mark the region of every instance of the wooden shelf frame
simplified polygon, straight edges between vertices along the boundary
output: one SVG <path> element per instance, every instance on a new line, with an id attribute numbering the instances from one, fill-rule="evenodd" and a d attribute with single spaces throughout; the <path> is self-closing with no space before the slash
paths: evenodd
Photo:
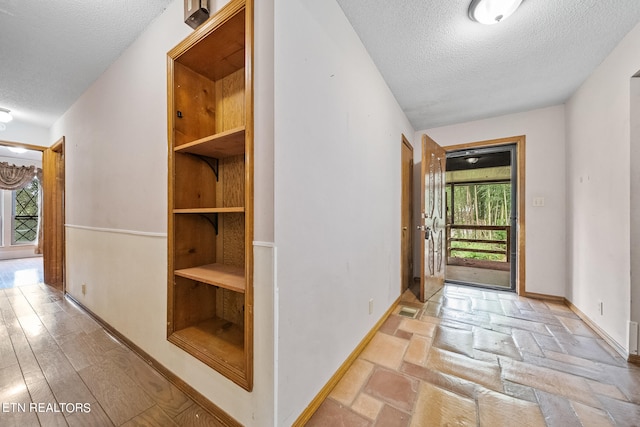
<path id="1" fill-rule="evenodd" d="M 253 229 L 254 181 L 253 158 L 254 141 L 253 84 L 254 0 L 232 0 L 167 54 L 168 81 L 168 138 L 169 142 L 168 233 L 167 339 L 249 392 L 253 389 L 253 345 L 254 341 L 253 320 Z M 177 158 L 182 166 L 191 154 L 205 161 L 228 162 L 226 158 L 241 156 L 244 160 L 244 171 L 240 178 L 244 183 L 244 201 L 223 202 L 200 199 L 191 203 L 174 187 Z M 188 78 L 195 73 L 201 74 L 193 82 L 200 82 L 201 77 L 215 82 L 215 97 L 219 89 L 226 90 L 227 82 L 243 87 L 243 91 L 230 93 L 235 102 L 241 102 L 244 106 L 228 113 L 240 115 L 241 123 L 234 119 L 218 121 L 219 114 L 225 115 L 224 104 L 221 110 L 215 109 L 184 110 L 176 103 L 185 92 L 177 93 L 175 72 L 180 72 L 180 78 Z M 196 247 L 192 248 L 181 243 L 179 234 L 175 234 L 176 223 L 184 228 L 184 220 L 195 213 L 210 219 L 220 215 L 224 219 L 224 230 L 216 240 L 216 248 L 212 248 L 213 259 Z M 230 281 L 220 270 L 222 263 L 218 254 L 224 254 L 224 263 L 228 255 L 220 249 L 233 234 L 227 233 L 227 221 L 230 225 L 244 223 L 243 251 L 244 265 L 232 272 Z M 227 317 L 226 312 L 209 311 L 218 299 L 237 295 L 240 319 L 234 324 L 220 317 Z M 174 249 L 203 262 L 214 263 L 192 266 L 183 259 L 174 259 Z M 213 299 L 202 305 L 197 303 L 198 297 L 190 293 L 192 286 L 205 295 L 211 293 Z M 215 126 L 204 125 L 200 128 L 198 123 L 211 119 L 215 119 Z M 203 239 L 192 232 L 190 238 L 198 245 Z M 189 313 L 189 304 L 193 304 L 200 313 Z M 178 118 L 177 110 L 186 114 Z M 175 203 L 180 198 L 179 207 Z"/>

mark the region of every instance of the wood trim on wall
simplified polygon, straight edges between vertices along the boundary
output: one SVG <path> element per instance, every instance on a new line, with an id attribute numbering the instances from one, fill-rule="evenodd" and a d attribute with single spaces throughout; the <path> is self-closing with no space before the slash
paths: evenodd
<path id="1" fill-rule="evenodd" d="M 43 257 L 43 273 L 45 283 L 64 291 L 65 275 L 65 230 L 64 226 L 65 220 L 65 171 L 64 148 L 65 140 L 64 136 L 53 145 L 43 151 L 42 167 L 43 171 L 43 198 L 42 207 L 43 243 L 42 247 Z"/>
<path id="2" fill-rule="evenodd" d="M 195 402 L 205 409 L 208 413 L 224 426 L 235 427 L 242 427 L 240 423 L 188 384 L 126 337 L 108 323 L 98 316 L 69 294 L 65 294 L 65 297 L 80 307 L 112 335 L 120 341 L 158 372 Z"/>
<path id="3" fill-rule="evenodd" d="M 517 223 L 518 227 L 517 240 L 517 265 L 516 290 L 519 295 L 526 296 L 526 265 L 525 248 L 526 236 L 525 217 L 526 211 L 525 180 L 526 172 L 526 135 L 522 135 L 512 137 L 481 141 L 454 145 L 443 147 L 447 152 L 474 148 L 475 149 L 515 144 L 517 155 L 517 175 L 518 219 Z"/>
<path id="4" fill-rule="evenodd" d="M 626 349 L 615 340 L 606 332 L 601 328 L 579 309 L 570 301 L 565 298 L 564 301 L 567 306 L 583 321 L 592 329 L 608 344 L 627 361 L 628 355 Z"/>
<path id="5" fill-rule="evenodd" d="M 529 292 L 525 292 L 524 296 L 528 298 L 549 301 L 564 304 L 568 303 L 567 302 L 565 298 L 561 296 L 542 294 Z"/>
<path id="6" fill-rule="evenodd" d="M 405 283 L 405 278 L 403 274 L 404 271 L 405 255 L 411 260 L 408 275 L 411 281 L 413 280 L 414 268 L 414 241 L 413 237 L 414 229 L 414 219 L 413 186 L 414 160 L 413 162 L 414 151 L 413 147 L 403 133 L 401 137 L 401 225 L 401 292 L 404 292 L 407 287 L 411 287 L 409 283 Z M 407 232 L 409 241 L 408 255 L 404 253 L 404 240 L 402 237 L 403 230 L 402 229 L 406 209 L 409 209 L 409 223 Z M 404 162 L 403 153 L 404 147 L 408 148 L 411 154 L 411 160 L 409 182 L 405 183 L 404 170 Z M 404 194 L 405 184 L 409 185 L 409 195 L 408 206 L 405 206 Z"/>
<path id="7" fill-rule="evenodd" d="M 0 145 L 4 146 L 13 147 L 23 148 L 29 150 L 37 151 L 41 151 L 41 152 L 45 151 L 48 147 L 17 142 L 11 141 L 0 140 Z"/>
<path id="8" fill-rule="evenodd" d="M 398 297 L 397 299 L 373 327 L 329 380 L 292 425 L 294 427 L 303 427 L 311 418 L 345 374 L 375 335 L 400 302 L 401 297 Z"/>
<path id="9" fill-rule="evenodd" d="M 245 292 L 245 314 L 244 318 L 245 324 L 244 338 L 245 342 L 245 367 L 247 383 L 249 384 L 248 391 L 252 390 L 253 386 L 254 366 L 254 263 L 253 255 L 254 223 L 254 96 L 253 64 L 254 58 L 254 0 L 245 0 L 245 78 L 245 203 L 245 278 L 247 286 Z"/>

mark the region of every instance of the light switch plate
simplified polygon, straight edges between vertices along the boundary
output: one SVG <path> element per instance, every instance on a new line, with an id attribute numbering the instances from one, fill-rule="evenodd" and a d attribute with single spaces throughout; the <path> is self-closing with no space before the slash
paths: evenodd
<path id="1" fill-rule="evenodd" d="M 536 207 L 542 207 L 546 204 L 545 203 L 544 197 L 537 197 L 533 198 L 533 206 Z"/>

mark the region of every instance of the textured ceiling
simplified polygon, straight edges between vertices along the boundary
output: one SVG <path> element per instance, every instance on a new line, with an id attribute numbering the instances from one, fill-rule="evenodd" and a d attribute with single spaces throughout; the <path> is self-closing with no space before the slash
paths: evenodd
<path id="1" fill-rule="evenodd" d="M 162 13 L 171 0 L 105 0 L 101 1 L 67 0 L 28 1 L 24 0 L 0 0 L 0 107 L 11 109 L 16 119 L 48 127 L 69 108 L 72 104 L 138 36 L 153 19 Z"/>
<path id="2" fill-rule="evenodd" d="M 521 6 L 510 18 L 499 24 L 487 26 L 471 21 L 467 16 L 470 0 L 337 0 L 367 49 L 413 126 L 417 130 L 560 104 L 565 102 L 620 41 L 640 20 L 640 0 L 524 0 Z"/>
<path id="3" fill-rule="evenodd" d="M 400 104 L 417 130 L 563 103 L 635 24 L 640 21 L 640 0 L 525 0 L 513 16 L 499 25 L 486 26 L 470 21 L 467 16 L 469 0 L 338 0 Z M 21 0 L 0 0 L 0 107 L 10 108 L 18 120 L 50 126 L 122 52 L 172 0 L 116 0 L 102 1 L 68 0 L 31 1 Z"/>

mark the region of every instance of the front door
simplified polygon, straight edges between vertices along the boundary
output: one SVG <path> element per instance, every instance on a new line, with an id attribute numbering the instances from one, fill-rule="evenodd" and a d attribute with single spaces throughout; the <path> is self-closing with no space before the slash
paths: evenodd
<path id="1" fill-rule="evenodd" d="M 445 185 L 446 151 L 428 136 L 423 134 L 422 141 L 421 198 L 421 223 L 418 227 L 421 238 L 421 273 L 419 298 L 423 303 L 444 286 L 446 255 L 446 208 Z"/>

